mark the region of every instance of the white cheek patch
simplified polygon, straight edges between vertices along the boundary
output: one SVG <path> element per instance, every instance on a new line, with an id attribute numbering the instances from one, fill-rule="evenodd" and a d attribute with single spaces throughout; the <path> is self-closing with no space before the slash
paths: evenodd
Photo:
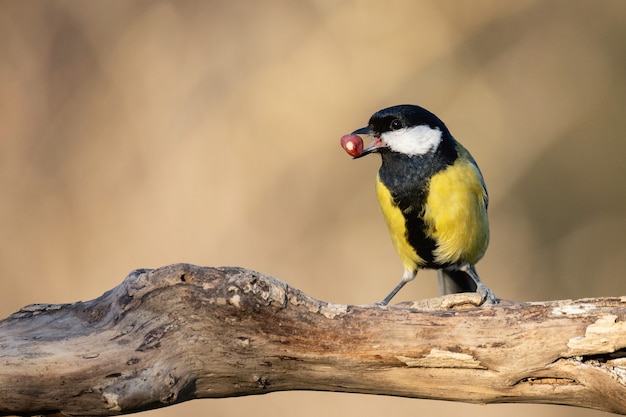
<path id="1" fill-rule="evenodd" d="M 422 155 L 432 151 L 436 150 L 442 138 L 442 131 L 438 128 L 432 128 L 426 124 L 417 126 L 386 132 L 381 135 L 381 139 L 386 143 L 389 148 L 393 151 L 410 155 Z"/>

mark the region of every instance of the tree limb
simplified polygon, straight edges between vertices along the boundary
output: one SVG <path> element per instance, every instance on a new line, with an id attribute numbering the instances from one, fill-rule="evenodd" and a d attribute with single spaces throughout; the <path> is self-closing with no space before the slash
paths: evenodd
<path id="1" fill-rule="evenodd" d="M 29 305 L 0 322 L 0 415 L 62 414 L 67 415 L 117 415 L 165 406 L 196 398 L 212 398 L 258 394 L 287 390 L 315 390 L 366 393 L 481 403 L 512 402 L 565 404 L 626 414 L 626 297 L 542 302 L 475 307 L 459 304 L 476 299 L 470 294 L 450 296 L 423 302 L 389 307 L 336 305 L 316 300 L 274 278 L 239 268 L 203 268 L 184 263 L 156 269 L 134 271 L 118 286 L 94 300 L 61 305 Z"/>

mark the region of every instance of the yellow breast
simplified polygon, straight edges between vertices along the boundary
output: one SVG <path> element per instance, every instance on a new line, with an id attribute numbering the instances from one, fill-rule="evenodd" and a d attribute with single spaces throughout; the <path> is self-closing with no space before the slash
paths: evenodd
<path id="1" fill-rule="evenodd" d="M 391 193 L 380 180 L 378 175 L 376 182 L 376 187 L 377 197 L 388 228 L 391 239 L 394 246 L 400 257 L 403 264 L 406 269 L 416 271 L 420 265 L 424 264 L 424 260 L 418 256 L 416 252 L 407 240 L 407 235 L 406 222 L 403 213 L 394 202 Z"/>
<path id="2" fill-rule="evenodd" d="M 480 172 L 469 154 L 462 146 L 458 145 L 459 158 L 456 163 L 435 174 L 430 180 L 426 199 L 422 210 L 418 207 L 404 214 L 393 199 L 389 190 L 378 177 L 376 183 L 377 196 L 388 227 L 391 239 L 406 269 L 415 270 L 427 264 L 423 257 L 432 258 L 435 264 L 443 265 L 464 262 L 468 262 L 473 265 L 485 254 L 489 239 L 489 228 L 487 214 L 487 196 Z M 434 240 L 436 246 L 432 254 L 418 254 L 413 246 L 409 243 L 405 216 L 422 216 L 427 230 L 410 231 L 412 236 L 424 235 Z"/>
<path id="3" fill-rule="evenodd" d="M 471 161 L 471 157 L 463 147 L 458 144 L 459 158 L 456 163 L 448 167 L 431 178 L 429 190 L 424 209 L 424 220 L 428 229 L 427 234 L 437 242 L 437 247 L 434 252 L 434 259 L 439 263 L 460 262 L 468 262 L 473 265 L 483 256 L 487 248 L 489 239 L 489 227 L 486 208 L 487 196 L 479 169 Z"/>

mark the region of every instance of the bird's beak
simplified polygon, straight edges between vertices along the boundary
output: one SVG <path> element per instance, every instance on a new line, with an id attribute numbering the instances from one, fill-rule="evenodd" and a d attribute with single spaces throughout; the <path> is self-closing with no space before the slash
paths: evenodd
<path id="1" fill-rule="evenodd" d="M 354 131 L 352 134 L 359 135 L 363 134 L 368 135 L 370 134 L 370 130 L 369 126 L 368 126 L 361 128 Z"/>
<path id="2" fill-rule="evenodd" d="M 363 150 L 358 156 L 353 158 L 356 159 L 372 153 L 377 153 L 381 149 L 387 147 L 387 144 L 377 135 L 372 135 L 370 128 L 369 127 L 364 127 L 352 132 L 352 134 L 361 135 L 368 135 L 373 137 L 373 141 L 366 147 Z"/>

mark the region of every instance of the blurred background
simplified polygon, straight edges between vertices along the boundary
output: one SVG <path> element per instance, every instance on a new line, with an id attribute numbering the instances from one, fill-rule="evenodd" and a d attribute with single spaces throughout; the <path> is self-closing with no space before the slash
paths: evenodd
<path id="1" fill-rule="evenodd" d="M 92 299 L 120 283 L 131 269 L 185 262 L 208 266 L 237 265 L 273 275 L 323 301 L 358 304 L 377 302 L 398 282 L 403 270 L 391 244 L 374 195 L 374 179 L 380 162 L 377 156 L 354 161 L 339 147 L 340 136 L 366 124 L 374 110 L 400 103 L 417 103 L 440 115 L 457 139 L 469 148 L 483 171 L 490 193 L 491 245 L 477 270 L 500 298 L 522 301 L 626 295 L 626 163 L 626 114 L 626 1 L 578 1 L 489 0 L 377 1 L 80 1 L 0 2 L 0 313 L 3 317 L 30 303 L 61 303 Z M 527 405 L 475 405 L 334 393 L 289 392 L 244 398 L 194 401 L 142 414 L 147 416 L 200 415 L 237 416 L 247 413 L 280 416 L 442 415 L 597 416 L 598 412 L 553 406 Z M 425 270 L 395 298 L 395 302 L 437 296 L 435 273 Z"/>

